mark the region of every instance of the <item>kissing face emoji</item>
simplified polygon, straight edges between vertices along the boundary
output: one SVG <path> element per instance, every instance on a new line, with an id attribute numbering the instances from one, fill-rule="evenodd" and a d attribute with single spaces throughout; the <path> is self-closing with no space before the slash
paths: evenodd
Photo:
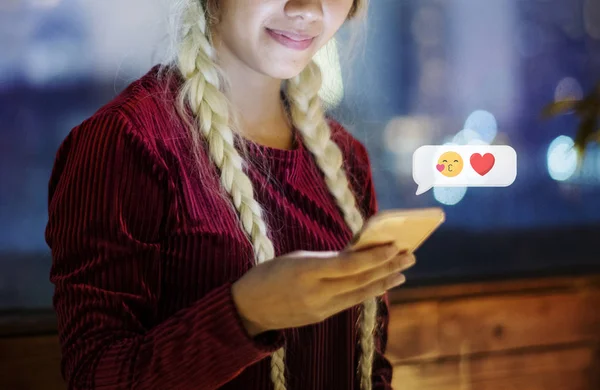
<path id="1" fill-rule="evenodd" d="M 459 154 L 452 151 L 448 151 L 441 155 L 436 166 L 437 170 L 443 175 L 447 177 L 454 177 L 460 174 L 463 169 L 463 160 Z"/>

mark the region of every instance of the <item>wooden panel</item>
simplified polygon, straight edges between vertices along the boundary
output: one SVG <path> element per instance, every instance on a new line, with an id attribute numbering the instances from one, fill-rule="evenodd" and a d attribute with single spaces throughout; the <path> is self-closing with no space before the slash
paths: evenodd
<path id="1" fill-rule="evenodd" d="M 515 292 L 502 295 L 475 296 L 464 299 L 449 299 L 422 301 L 414 303 L 401 303 L 391 306 L 390 313 L 389 338 L 387 355 L 390 360 L 397 361 L 459 355 L 464 348 L 468 348 L 470 353 L 508 350 L 536 346 L 543 346 L 597 340 L 600 336 L 600 312 L 595 308 L 600 307 L 600 292 L 596 289 L 576 292 L 544 294 L 520 294 Z"/>
<path id="2" fill-rule="evenodd" d="M 402 286 L 389 291 L 390 303 L 395 304 L 405 302 L 413 302 L 425 300 L 439 300 L 453 298 L 465 298 L 474 296 L 510 294 L 519 293 L 519 294 L 553 292 L 573 292 L 600 289 L 600 275 L 590 275 L 588 276 L 566 277 L 556 277 L 486 281 L 445 285 L 423 286 L 412 287 Z"/>
<path id="3" fill-rule="evenodd" d="M 598 372 L 591 369 L 595 357 L 593 348 L 588 345 L 569 349 L 553 349 L 537 352 L 500 355 L 502 354 L 458 358 L 394 366 L 393 385 L 395 389 L 404 390 L 585 390 L 596 389 Z"/>
<path id="4" fill-rule="evenodd" d="M 387 355 L 390 360 L 396 360 L 404 358 L 432 358 L 440 355 L 438 335 L 438 302 L 420 302 L 418 303 L 412 303 L 392 305 L 389 312 L 390 317 L 390 321 L 388 329 L 388 338 Z"/>
<path id="5" fill-rule="evenodd" d="M 599 337 L 598 304 L 598 294 L 574 293 L 570 294 L 550 294 L 546 295 L 494 297 L 453 301 L 440 303 L 439 308 L 440 343 L 439 347 L 441 355 L 456 355 L 460 353 L 461 347 L 466 344 L 471 352 L 496 351 L 526 347 L 570 343 L 595 339 Z"/>
<path id="6" fill-rule="evenodd" d="M 48 336 L 9 338 L 0 338 L 0 389 L 21 390 L 65 390 L 66 386 L 60 375 L 60 352 L 57 335 Z"/>

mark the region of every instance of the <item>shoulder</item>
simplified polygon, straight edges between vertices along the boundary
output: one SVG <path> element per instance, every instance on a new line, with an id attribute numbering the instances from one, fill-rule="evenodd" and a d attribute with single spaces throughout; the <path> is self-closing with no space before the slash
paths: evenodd
<path id="1" fill-rule="evenodd" d="M 178 164 L 184 159 L 167 143 L 179 138 L 174 133 L 175 126 L 169 124 L 169 113 L 161 106 L 167 104 L 162 89 L 146 75 L 132 83 L 116 97 L 71 129 L 60 145 L 56 153 L 49 182 L 49 204 L 55 206 L 76 188 L 82 187 L 79 191 L 87 191 L 85 197 L 106 196 L 111 199 L 124 201 L 123 196 L 143 190 L 158 195 L 154 197 L 156 210 L 171 196 L 174 186 L 174 177 L 177 173 Z M 102 193 L 96 190 L 102 187 Z"/>
<path id="2" fill-rule="evenodd" d="M 72 129 L 61 145 L 56 159 L 60 159 L 71 149 L 81 150 L 91 147 L 104 148 L 118 152 L 124 149 L 129 153 L 138 154 L 142 160 L 147 160 L 157 167 L 166 169 L 168 156 L 175 154 L 173 145 L 185 135 L 182 131 L 183 127 L 175 109 L 175 99 L 172 90 L 168 90 L 168 79 L 158 79 L 158 68 L 155 67 L 145 75 L 131 83 L 118 95 Z"/>
<path id="3" fill-rule="evenodd" d="M 129 85 L 117 96 L 96 112 L 94 116 L 112 116 L 117 115 L 127 122 L 129 130 L 137 137 L 153 149 L 160 149 L 165 140 L 177 139 L 184 135 L 182 122 L 176 108 L 178 79 L 176 75 L 161 72 L 159 67 L 155 66 L 146 74 Z"/>
<path id="4" fill-rule="evenodd" d="M 73 185 L 78 182 L 94 183 L 98 185 L 110 181 L 110 188 L 117 190 L 120 184 L 118 177 L 128 177 L 127 181 L 134 181 L 139 182 L 143 176 L 147 182 L 163 182 L 167 177 L 167 169 L 152 147 L 144 139 L 130 122 L 120 111 L 115 109 L 97 112 L 72 129 L 61 144 L 56 154 L 49 184 L 50 198 L 58 186 Z"/>

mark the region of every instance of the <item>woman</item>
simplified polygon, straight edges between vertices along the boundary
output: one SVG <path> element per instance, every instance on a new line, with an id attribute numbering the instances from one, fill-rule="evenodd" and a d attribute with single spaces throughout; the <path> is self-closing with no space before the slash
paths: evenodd
<path id="1" fill-rule="evenodd" d="M 357 252 L 343 250 L 377 208 L 366 149 L 336 122 L 325 119 L 318 96 L 322 78 L 311 57 L 332 37 L 344 22 L 364 11 L 365 0 L 184 0 L 175 60 L 167 65 L 153 69 L 70 133 L 59 150 L 49 187 L 49 221 L 45 235 L 53 255 L 52 279 L 63 355 L 63 374 L 71 389 L 357 389 L 391 389 L 391 366 L 383 356 L 386 342 L 387 305 L 376 298 L 405 280 L 399 272 L 413 264 L 415 258 L 388 245 Z"/>

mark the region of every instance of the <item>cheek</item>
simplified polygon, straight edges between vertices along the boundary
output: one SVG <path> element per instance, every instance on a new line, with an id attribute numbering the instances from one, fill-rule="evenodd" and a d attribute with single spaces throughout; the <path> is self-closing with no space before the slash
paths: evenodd
<path id="1" fill-rule="evenodd" d="M 261 47 L 264 43 L 260 34 L 260 24 L 255 20 L 248 18 L 244 20 L 244 16 L 237 12 L 232 12 L 226 16 L 219 27 L 221 37 L 228 48 L 239 58 L 247 59 L 257 55 L 256 51 L 260 51 Z"/>
<path id="2" fill-rule="evenodd" d="M 320 47 L 326 44 L 336 33 L 342 26 L 346 20 L 353 3 L 353 0 L 332 0 L 328 1 L 326 0 L 323 5 L 323 33 L 320 42 Z"/>

